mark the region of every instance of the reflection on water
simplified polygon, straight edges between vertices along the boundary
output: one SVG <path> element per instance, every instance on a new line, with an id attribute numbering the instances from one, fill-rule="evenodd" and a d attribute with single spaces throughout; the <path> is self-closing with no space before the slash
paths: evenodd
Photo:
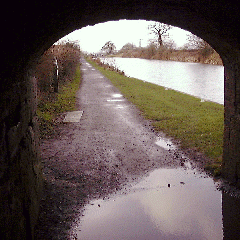
<path id="1" fill-rule="evenodd" d="M 180 91 L 189 94 L 196 96 L 200 98 L 223 104 L 224 100 L 224 66 L 219 66 L 207 64 L 191 63 L 171 61 L 154 60 L 150 60 L 134 58 L 107 58 L 103 61 L 115 66 L 119 69 L 123 71 L 128 76 L 133 77 L 156 84 L 162 86 Z"/>
<path id="2" fill-rule="evenodd" d="M 120 102 L 125 100 L 123 99 L 109 99 L 106 101 L 111 102 Z"/>
<path id="3" fill-rule="evenodd" d="M 124 96 L 121 94 L 115 94 L 111 95 L 115 98 L 119 98 Z"/>
<path id="4" fill-rule="evenodd" d="M 176 149 L 176 147 L 172 142 L 171 140 L 166 138 L 167 137 L 161 138 L 163 137 L 159 137 L 155 143 L 157 145 L 167 150 L 172 150 Z"/>
<path id="5" fill-rule="evenodd" d="M 84 215 L 85 215 L 81 220 L 78 231 L 78 239 L 170 239 L 223 239 L 222 209 L 221 192 L 217 189 L 213 180 L 202 173 L 200 173 L 193 169 L 185 168 L 179 168 L 177 169 L 159 169 L 154 171 L 147 177 L 127 191 L 105 200 L 100 199 L 92 202 L 87 206 Z"/>

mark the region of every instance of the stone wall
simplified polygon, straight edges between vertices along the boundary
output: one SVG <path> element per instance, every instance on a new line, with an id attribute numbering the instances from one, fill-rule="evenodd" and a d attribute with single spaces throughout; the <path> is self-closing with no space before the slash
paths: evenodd
<path id="1" fill-rule="evenodd" d="M 225 91 L 224 100 L 225 104 L 224 133 L 224 144 L 223 151 L 224 149 L 223 160 L 223 176 L 231 182 L 236 183 L 239 188 L 240 186 L 240 83 L 239 79 L 240 79 L 239 73 L 240 69 L 240 64 L 234 64 L 234 61 L 225 65 Z"/>
<path id="2" fill-rule="evenodd" d="M 37 130 L 35 111 L 35 107 L 34 86 L 33 82 L 34 78 L 26 77 L 26 81 L 17 82 L 13 84 L 11 89 L 1 93 L 1 110 L 0 133 L 0 213 L 0 235 L 2 239 L 32 239 L 34 228 L 37 218 L 42 185 L 41 168 L 38 151 L 38 143 L 36 134 Z"/>

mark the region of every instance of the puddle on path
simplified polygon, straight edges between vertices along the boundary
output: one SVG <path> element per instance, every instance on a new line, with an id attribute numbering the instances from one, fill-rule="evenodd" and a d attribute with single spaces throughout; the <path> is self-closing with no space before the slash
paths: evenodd
<path id="1" fill-rule="evenodd" d="M 121 94 L 113 94 L 112 97 L 115 98 L 119 98 L 124 96 Z"/>
<path id="2" fill-rule="evenodd" d="M 106 101 L 111 102 L 121 102 L 125 100 L 123 99 L 109 99 Z"/>
<path id="3" fill-rule="evenodd" d="M 123 109 L 125 107 L 121 105 L 117 105 L 116 108 L 119 109 Z"/>
<path id="4" fill-rule="evenodd" d="M 158 137 L 156 142 L 154 143 L 157 145 L 167 150 L 172 150 L 176 149 L 176 147 L 172 142 L 171 140 L 166 138 L 167 137 L 161 138 L 163 137 Z"/>
<path id="5" fill-rule="evenodd" d="M 114 104 L 106 104 L 103 106 L 109 107 L 113 107 L 117 109 L 124 109 L 128 106 L 125 105 L 117 104 L 112 105 Z M 111 101 L 110 100 L 110 102 L 111 102 Z"/>
<path id="6" fill-rule="evenodd" d="M 180 239 L 192 239 L 196 240 L 201 239 L 212 239 L 214 240 L 223 238 L 222 209 L 221 191 L 217 190 L 216 186 L 213 179 L 204 174 L 192 169 L 180 167 L 176 169 L 158 169 L 154 171 L 147 177 L 127 191 L 115 196 L 113 196 L 106 200 L 95 200 L 86 206 L 84 214 L 85 216 L 80 219 L 80 223 L 77 230 L 77 239 L 99 240 L 136 239 Z"/>

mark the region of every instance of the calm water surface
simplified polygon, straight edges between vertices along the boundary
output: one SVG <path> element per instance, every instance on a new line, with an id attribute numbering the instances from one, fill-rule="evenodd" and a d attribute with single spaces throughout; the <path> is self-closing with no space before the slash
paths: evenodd
<path id="1" fill-rule="evenodd" d="M 179 62 L 173 61 L 150 60 L 134 58 L 104 58 L 103 61 L 113 65 L 124 72 L 128 76 L 136 78 L 169 88 L 189 94 L 203 99 L 208 100 L 222 104 L 224 103 L 224 67 L 215 65 L 194 63 Z"/>

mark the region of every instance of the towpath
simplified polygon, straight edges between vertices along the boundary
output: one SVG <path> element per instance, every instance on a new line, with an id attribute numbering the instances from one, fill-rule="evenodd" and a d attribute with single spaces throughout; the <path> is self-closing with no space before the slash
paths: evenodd
<path id="1" fill-rule="evenodd" d="M 110 81 L 83 59 L 81 68 L 83 75 L 82 83 L 77 96 L 77 108 L 84 112 L 79 122 L 73 123 L 62 123 L 59 127 L 59 135 L 52 139 L 44 140 L 41 144 L 44 177 L 45 181 L 44 194 L 42 201 L 40 212 L 40 218 L 36 232 L 36 239 L 69 239 L 70 230 L 74 223 L 76 217 L 88 201 L 93 198 L 103 198 L 112 193 L 118 190 L 152 170 L 161 167 L 172 166 L 176 164 L 181 164 L 179 160 L 174 159 L 174 154 L 170 151 L 161 147 L 156 144 L 157 138 L 156 134 L 152 129 L 148 121 L 144 120 L 139 111 L 121 95 L 121 93 L 112 85 Z"/>

